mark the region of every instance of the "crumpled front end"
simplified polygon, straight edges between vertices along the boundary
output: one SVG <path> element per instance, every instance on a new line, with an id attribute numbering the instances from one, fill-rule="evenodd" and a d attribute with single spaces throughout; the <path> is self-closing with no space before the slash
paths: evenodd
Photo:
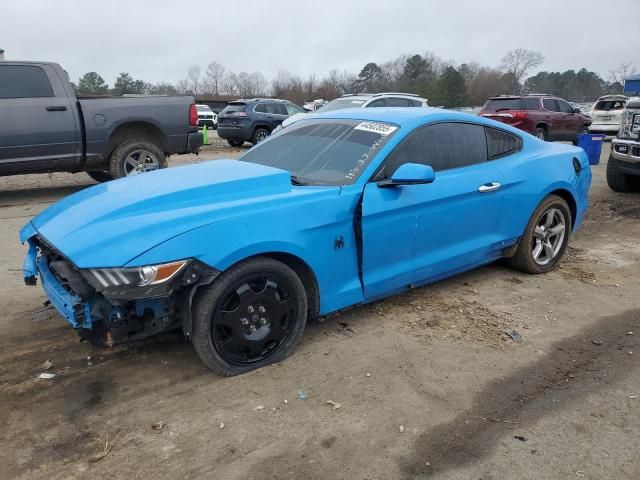
<path id="1" fill-rule="evenodd" d="M 213 280 L 218 272 L 199 262 L 189 260 L 178 262 L 181 266 L 165 281 L 140 286 L 130 279 L 133 269 L 79 269 L 35 230 L 30 222 L 21 230 L 21 240 L 29 245 L 22 269 L 26 285 L 35 285 L 39 279 L 48 301 L 57 311 L 82 337 L 102 346 L 106 346 L 138 340 L 160 332 L 180 327 L 186 323 L 190 326 L 190 306 L 196 288 Z M 139 268 L 148 274 L 150 266 Z"/>

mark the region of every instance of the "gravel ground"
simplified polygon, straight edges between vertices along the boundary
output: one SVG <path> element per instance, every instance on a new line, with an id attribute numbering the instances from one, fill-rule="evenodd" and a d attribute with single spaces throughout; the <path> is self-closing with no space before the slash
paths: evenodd
<path id="1" fill-rule="evenodd" d="M 557 270 L 542 276 L 527 276 L 496 264 L 310 324 L 296 353 L 281 363 L 234 378 L 212 376 L 179 333 L 168 333 L 135 346 L 99 349 L 78 341 L 76 334 L 50 309 L 44 309 L 41 289 L 23 286 L 20 268 L 26 249 L 17 242 L 17 230 L 31 217 L 59 198 L 95 183 L 84 174 L 35 175 L 0 178 L 0 253 L 4 259 L 0 272 L 0 405 L 0 479 L 138 478 L 311 479 L 493 479 L 640 479 L 640 305 L 640 242 L 640 194 L 618 195 L 607 188 L 604 176 L 609 145 L 605 145 L 601 164 L 593 168 L 592 206 L 581 231 L 572 238 L 568 253 Z M 171 158 L 170 165 L 237 156 L 244 150 L 225 147 L 214 137 L 202 155 Z M 36 379 L 44 371 L 56 374 L 51 380 Z M 505 332 L 520 334 L 518 343 Z M 342 404 L 336 411 L 327 400 Z M 309 398 L 297 399 L 301 390 Z"/>

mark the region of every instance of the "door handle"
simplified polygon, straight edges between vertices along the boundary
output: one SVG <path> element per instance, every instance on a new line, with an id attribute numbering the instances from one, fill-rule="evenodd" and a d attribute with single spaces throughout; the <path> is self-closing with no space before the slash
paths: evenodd
<path id="1" fill-rule="evenodd" d="M 490 192 L 498 190 L 501 186 L 502 185 L 498 182 L 490 182 L 492 183 L 485 184 L 480 186 L 478 190 L 479 192 L 484 193 Z"/>
<path id="2" fill-rule="evenodd" d="M 48 111 L 66 111 L 67 109 L 67 107 L 63 105 L 64 106 L 47 106 L 46 109 Z"/>

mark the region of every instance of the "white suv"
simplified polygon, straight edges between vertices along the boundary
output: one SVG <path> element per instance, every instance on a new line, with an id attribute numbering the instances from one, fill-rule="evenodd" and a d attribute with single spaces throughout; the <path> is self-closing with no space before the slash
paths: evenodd
<path id="1" fill-rule="evenodd" d="M 599 98 L 594 105 L 593 110 L 589 113 L 592 118 L 592 122 L 589 128 L 590 133 L 602 133 L 615 136 L 619 132 L 622 114 L 629 98 L 623 95 L 607 95 Z"/>
<path id="2" fill-rule="evenodd" d="M 336 99 L 317 109 L 316 112 L 324 112 L 341 109 L 350 108 L 398 107 L 428 107 L 428 100 L 417 95 L 407 93 L 385 92 L 372 94 L 367 93 L 355 94 L 346 94 Z M 283 121 L 281 125 L 277 130 L 284 128 L 301 119 L 307 114 L 294 114 Z"/>

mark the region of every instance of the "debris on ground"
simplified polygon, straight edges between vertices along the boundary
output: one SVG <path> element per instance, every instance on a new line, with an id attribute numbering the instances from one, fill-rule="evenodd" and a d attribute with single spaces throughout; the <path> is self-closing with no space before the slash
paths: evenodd
<path id="1" fill-rule="evenodd" d="M 628 397 L 631 399 L 636 399 L 639 397 L 636 395 L 632 395 Z"/>
<path id="2" fill-rule="evenodd" d="M 527 440 L 526 437 L 519 435 L 514 435 L 514 438 L 523 442 L 525 442 Z"/>
<path id="3" fill-rule="evenodd" d="M 366 373 L 366 377 L 371 377 L 371 373 Z"/>
<path id="4" fill-rule="evenodd" d="M 602 345 L 602 341 L 598 340 L 594 340 L 596 339 L 592 340 L 592 344 L 597 345 L 595 346 L 599 346 Z"/>
<path id="5" fill-rule="evenodd" d="M 93 440 L 100 445 L 100 449 L 98 453 L 88 459 L 88 463 L 94 463 L 99 461 L 106 457 L 116 443 L 119 437 L 121 432 L 120 431 L 110 443 L 108 433 L 104 441 L 100 438 L 96 438 Z"/>
<path id="6" fill-rule="evenodd" d="M 252 409 L 255 411 L 262 411 L 264 409 L 264 405 L 258 405 Z"/>
<path id="7" fill-rule="evenodd" d="M 53 363 L 50 360 L 46 360 L 41 366 L 40 368 L 44 370 L 48 370 L 52 368 L 53 367 Z"/>
<path id="8" fill-rule="evenodd" d="M 400 425 L 399 427 L 399 431 L 400 433 L 404 433 L 405 429 L 404 425 Z"/>
<path id="9" fill-rule="evenodd" d="M 220 430 L 221 429 L 224 429 L 225 427 L 224 421 L 223 423 L 222 421 L 219 425 Z"/>
<path id="10" fill-rule="evenodd" d="M 283 403 L 286 404 L 288 404 L 288 400 L 286 398 Z"/>
<path id="11" fill-rule="evenodd" d="M 151 425 L 151 428 L 154 430 L 160 431 L 161 430 L 169 426 L 165 423 L 161 421 L 160 421 Z"/>
<path id="12" fill-rule="evenodd" d="M 327 400 L 326 403 L 333 406 L 333 409 L 334 411 L 339 409 L 341 408 L 341 404 L 332 400 Z"/>
<path id="13" fill-rule="evenodd" d="M 39 374 L 37 378 L 40 379 L 51 379 L 55 377 L 55 375 L 56 374 L 52 373 L 43 372 Z"/>
<path id="14" fill-rule="evenodd" d="M 514 341 L 519 343 L 523 341 L 523 337 L 515 330 L 509 330 L 504 332 Z"/>
<path id="15" fill-rule="evenodd" d="M 302 390 L 298 390 L 298 394 L 297 398 L 300 400 L 306 400 L 308 397 L 306 393 Z"/>

